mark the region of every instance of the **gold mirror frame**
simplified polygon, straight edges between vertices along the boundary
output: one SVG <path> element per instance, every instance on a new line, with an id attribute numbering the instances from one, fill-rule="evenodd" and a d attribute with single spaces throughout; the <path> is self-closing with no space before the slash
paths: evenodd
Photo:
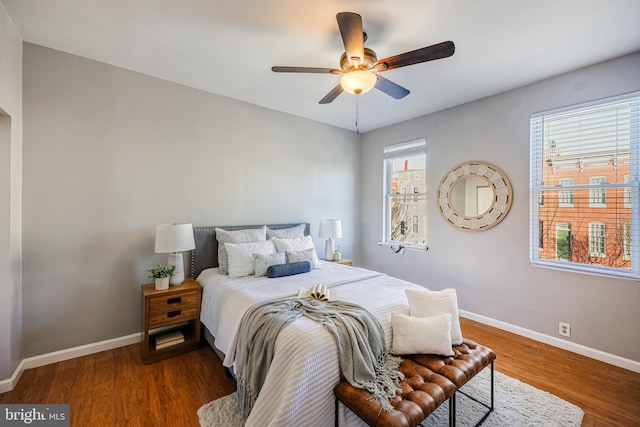
<path id="1" fill-rule="evenodd" d="M 482 231 L 490 228 L 498 224 L 505 218 L 511 207 L 513 196 L 513 192 L 511 184 L 505 173 L 497 167 L 489 163 L 481 161 L 469 161 L 457 165 L 445 174 L 438 187 L 438 203 L 439 211 L 448 223 L 459 229 L 467 231 Z M 457 211 L 452 205 L 451 198 L 451 191 L 458 182 L 465 178 L 474 176 L 485 179 L 493 191 L 493 201 L 487 210 L 480 215 L 471 217 L 466 216 Z"/>

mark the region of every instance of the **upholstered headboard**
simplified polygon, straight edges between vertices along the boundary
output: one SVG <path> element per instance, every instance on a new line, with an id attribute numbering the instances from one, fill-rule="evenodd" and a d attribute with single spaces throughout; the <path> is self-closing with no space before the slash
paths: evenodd
<path id="1" fill-rule="evenodd" d="M 195 279 L 204 269 L 218 267 L 218 242 L 215 235 L 215 228 L 221 228 L 225 230 L 236 230 L 254 228 L 259 228 L 265 225 L 272 230 L 294 227 L 303 223 L 301 222 L 288 224 L 268 224 L 235 226 L 201 226 L 193 228 L 196 248 L 191 251 L 190 273 L 191 277 Z M 310 224 L 305 222 L 305 228 L 304 235 L 310 235 Z"/>

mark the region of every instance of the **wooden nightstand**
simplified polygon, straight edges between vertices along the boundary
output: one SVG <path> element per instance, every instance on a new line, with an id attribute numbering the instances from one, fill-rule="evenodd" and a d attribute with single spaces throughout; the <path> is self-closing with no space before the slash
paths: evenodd
<path id="1" fill-rule="evenodd" d="M 342 259 L 338 261 L 331 261 L 333 262 L 344 265 L 352 266 L 353 264 L 352 260 L 348 259 Z"/>
<path id="2" fill-rule="evenodd" d="M 181 285 L 171 286 L 166 290 L 156 290 L 153 283 L 143 285 L 141 289 L 142 295 L 142 330 L 143 334 L 141 348 L 143 363 L 149 363 L 189 351 L 194 350 L 198 347 L 200 340 L 200 314 L 202 286 L 193 279 L 187 279 Z M 178 330 L 184 338 L 183 342 L 170 341 L 165 348 L 156 348 L 156 339 L 166 338 Z"/>

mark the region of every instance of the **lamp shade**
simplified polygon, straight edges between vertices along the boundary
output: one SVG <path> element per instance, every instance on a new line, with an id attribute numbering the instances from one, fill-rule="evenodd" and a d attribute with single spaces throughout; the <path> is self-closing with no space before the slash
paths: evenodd
<path id="1" fill-rule="evenodd" d="M 192 224 L 161 224 L 156 227 L 155 252 L 158 253 L 165 253 L 180 252 L 194 249 L 195 245 Z"/>
<path id="2" fill-rule="evenodd" d="M 341 220 L 337 219 L 329 219 L 327 220 L 321 220 L 319 230 L 319 237 L 324 238 L 341 238 L 342 236 Z"/>
<path id="3" fill-rule="evenodd" d="M 344 90 L 352 94 L 358 94 L 365 93 L 372 89 L 375 85 L 378 77 L 372 71 L 356 70 L 347 73 L 342 76 L 340 82 L 341 85 Z"/>

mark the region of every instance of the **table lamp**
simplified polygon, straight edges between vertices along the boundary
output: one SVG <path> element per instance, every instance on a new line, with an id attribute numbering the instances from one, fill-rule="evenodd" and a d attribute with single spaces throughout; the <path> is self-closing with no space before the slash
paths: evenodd
<path id="1" fill-rule="evenodd" d="M 192 224 L 161 224 L 156 227 L 155 250 L 156 253 L 169 253 L 168 260 L 168 265 L 175 265 L 175 271 L 170 280 L 170 285 L 177 285 L 183 282 L 185 278 L 184 272 L 183 253 L 185 251 L 195 249 L 195 245 Z"/>
<path id="2" fill-rule="evenodd" d="M 333 238 L 342 238 L 341 220 L 335 219 L 329 219 L 327 220 L 321 220 L 319 230 L 319 237 L 328 239 L 325 245 L 325 260 L 331 261 L 334 260 L 334 254 L 335 248 Z"/>

